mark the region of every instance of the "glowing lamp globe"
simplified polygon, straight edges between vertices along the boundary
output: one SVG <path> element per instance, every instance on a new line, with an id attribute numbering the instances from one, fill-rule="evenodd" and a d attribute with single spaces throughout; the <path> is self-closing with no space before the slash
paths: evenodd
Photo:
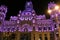
<path id="1" fill-rule="evenodd" d="M 59 6 L 55 6 L 55 10 L 58 10 L 59 8 Z"/>
<path id="2" fill-rule="evenodd" d="M 49 15 L 52 11 L 53 10 L 48 10 Z"/>

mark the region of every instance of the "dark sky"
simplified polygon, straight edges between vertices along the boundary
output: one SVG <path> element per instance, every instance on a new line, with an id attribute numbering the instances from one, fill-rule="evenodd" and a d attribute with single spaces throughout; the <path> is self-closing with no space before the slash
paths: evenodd
<path id="1" fill-rule="evenodd" d="M 6 19 L 9 19 L 10 16 L 14 16 L 15 15 L 16 16 L 18 14 L 19 10 L 22 10 L 23 12 L 26 1 L 30 1 L 28 0 L 3 0 L 5 1 L 1 0 L 0 1 L 0 5 L 2 5 L 2 4 L 7 6 L 8 8 L 8 12 L 6 16 Z M 46 14 L 48 5 L 49 2 L 53 1 L 57 3 L 59 0 L 58 1 L 56 0 L 31 0 L 33 4 L 33 6 L 35 10 L 37 15 L 42 14 Z"/>

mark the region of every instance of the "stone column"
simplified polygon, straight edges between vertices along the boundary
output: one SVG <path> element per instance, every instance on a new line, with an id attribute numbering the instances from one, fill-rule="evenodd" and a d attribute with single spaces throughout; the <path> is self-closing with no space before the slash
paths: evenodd
<path id="1" fill-rule="evenodd" d="M 48 32 L 47 36 L 48 40 L 50 40 L 50 33 Z"/>
<path id="2" fill-rule="evenodd" d="M 16 39 L 14 40 L 20 40 L 20 32 L 16 32 Z"/>
<path id="3" fill-rule="evenodd" d="M 42 40 L 44 40 L 44 33 L 42 31 Z"/>
<path id="4" fill-rule="evenodd" d="M 37 31 L 35 34 L 35 40 L 39 40 L 39 35 Z"/>
<path id="5" fill-rule="evenodd" d="M 31 40 L 34 40 L 34 32 L 31 32 Z"/>

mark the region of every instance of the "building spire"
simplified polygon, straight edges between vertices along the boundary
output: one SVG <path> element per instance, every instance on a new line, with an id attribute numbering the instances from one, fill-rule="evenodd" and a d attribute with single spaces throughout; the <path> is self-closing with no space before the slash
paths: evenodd
<path id="1" fill-rule="evenodd" d="M 5 5 L 1 5 L 0 8 L 0 12 L 8 13 L 7 12 L 7 7 Z"/>
<path id="2" fill-rule="evenodd" d="M 32 9 L 33 9 L 33 5 L 31 1 L 27 2 L 26 1 L 25 8 L 25 9 L 29 9 L 27 10 Z"/>

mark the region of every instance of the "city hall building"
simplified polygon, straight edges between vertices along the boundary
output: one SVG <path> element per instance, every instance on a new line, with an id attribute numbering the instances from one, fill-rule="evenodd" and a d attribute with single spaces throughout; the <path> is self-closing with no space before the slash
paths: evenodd
<path id="1" fill-rule="evenodd" d="M 51 1 L 48 5 L 48 12 L 50 16 L 50 17 L 48 20 L 45 15 L 46 14 L 42 15 L 36 15 L 36 13 L 34 9 L 33 8 L 32 2 L 30 1 L 31 2 L 26 2 L 25 6 L 25 10 L 22 11 L 20 10 L 17 16 L 12 16 L 11 15 L 10 20 L 5 20 L 6 15 L 7 11 L 7 7 L 3 5 L 0 6 L 0 40 L 60 40 L 60 11 L 58 6 L 56 6 L 58 5 L 52 2 Z"/>

